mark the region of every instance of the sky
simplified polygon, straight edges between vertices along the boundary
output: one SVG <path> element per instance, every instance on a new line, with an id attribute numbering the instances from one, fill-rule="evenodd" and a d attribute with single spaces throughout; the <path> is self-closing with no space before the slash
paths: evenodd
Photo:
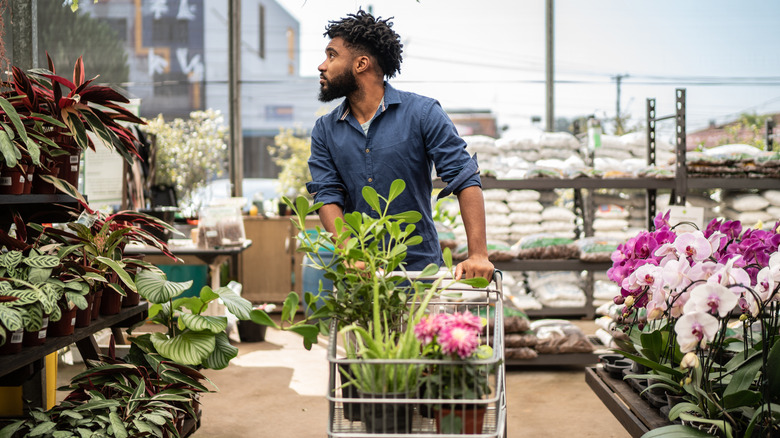
<path id="1" fill-rule="evenodd" d="M 688 132 L 707 127 L 710 122 L 725 123 L 744 113 L 766 114 L 780 111 L 780 1 L 770 0 L 554 0 L 554 118 L 594 115 L 602 119 L 614 118 L 617 110 L 617 75 L 621 76 L 620 114 L 630 117 L 629 125 L 645 124 L 647 98 L 656 98 L 657 116 L 674 114 L 676 88 L 685 88 Z M 300 22 L 300 75 L 317 76 L 317 67 L 323 60 L 327 38 L 322 35 L 329 20 L 338 19 L 361 8 L 383 18 L 391 18 L 404 44 L 401 73 L 390 81 L 395 87 L 436 98 L 446 110 L 491 110 L 498 118 L 499 126 L 522 129 L 532 125 L 532 116 L 545 117 L 545 0 L 276 0 Z M 673 121 L 659 122 L 659 130 L 673 131 Z"/>

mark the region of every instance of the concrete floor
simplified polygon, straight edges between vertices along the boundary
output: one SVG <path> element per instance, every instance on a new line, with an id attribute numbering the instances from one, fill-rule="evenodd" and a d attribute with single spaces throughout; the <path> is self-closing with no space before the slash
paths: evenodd
<path id="1" fill-rule="evenodd" d="M 209 370 L 205 373 L 215 386 L 215 392 L 203 396 L 203 414 L 201 427 L 193 436 L 198 438 L 278 437 L 295 438 L 323 437 L 327 435 L 328 419 L 328 404 L 324 396 L 327 391 L 328 365 L 324 341 L 309 351 L 303 349 L 301 339 L 296 335 L 269 329 L 264 343 L 238 343 L 239 354 L 225 370 Z M 586 384 L 582 367 L 569 367 L 527 368 L 520 367 L 507 369 L 508 437 L 555 437 L 564 436 L 614 438 L 622 438 L 630 436 Z M 83 365 L 60 365 L 58 381 L 63 385 L 73 375 L 83 369 Z M 594 325 L 589 321 L 578 322 L 587 335 Z"/>

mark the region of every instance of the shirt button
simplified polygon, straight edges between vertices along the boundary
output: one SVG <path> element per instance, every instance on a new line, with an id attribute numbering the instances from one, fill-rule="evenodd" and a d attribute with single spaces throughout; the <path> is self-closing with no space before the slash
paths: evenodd
<path id="1" fill-rule="evenodd" d="M 371 183 L 373 180 L 373 178 L 368 178 L 368 182 Z"/>
<path id="2" fill-rule="evenodd" d="M 370 151 L 369 147 L 368 149 L 367 147 L 365 150 L 366 153 L 369 153 Z"/>

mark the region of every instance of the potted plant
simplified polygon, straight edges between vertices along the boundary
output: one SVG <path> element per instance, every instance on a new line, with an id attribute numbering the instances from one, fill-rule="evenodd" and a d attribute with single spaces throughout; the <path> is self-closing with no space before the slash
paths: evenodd
<path id="1" fill-rule="evenodd" d="M 491 393 L 490 380 L 492 349 L 489 345 L 481 344 L 480 339 L 484 323 L 482 318 L 467 311 L 451 313 L 441 313 L 423 317 L 414 327 L 415 334 L 423 346 L 422 357 L 436 361 L 429 366 L 423 379 L 424 385 L 423 398 L 429 400 L 440 400 L 435 403 L 427 403 L 421 406 L 431 409 L 437 426 L 437 432 L 448 434 L 481 434 L 483 421 L 487 406 L 478 400 Z"/>
<path id="2" fill-rule="evenodd" d="M 141 124 L 145 123 L 123 107 L 129 101 L 113 88 L 92 83 L 96 78 L 85 80 L 83 60 L 79 58 L 74 67 L 72 80 L 57 75 L 50 57 L 48 69 L 36 69 L 25 72 L 14 66 L 12 80 L 0 83 L 4 90 L 0 95 L 0 119 L 3 123 L 0 132 L 0 153 L 7 169 L 29 166 L 48 171 L 48 175 L 41 175 L 40 181 L 50 184 L 57 178 L 67 181 L 71 186 L 77 185 L 80 153 L 88 148 L 95 149 L 95 144 L 86 132 L 93 132 L 106 147 L 118 151 L 128 162 L 138 155 L 135 145 L 137 140 L 130 129 L 122 123 Z"/>
<path id="3" fill-rule="evenodd" d="M 84 276 L 91 284 L 96 304 L 102 314 L 111 315 L 119 312 L 124 298 L 135 297 L 133 304 L 137 304 L 139 297 L 133 278 L 139 268 L 150 268 L 149 264 L 135 257 L 129 257 L 124 254 L 124 248 L 130 243 L 139 243 L 157 248 L 164 254 L 175 260 L 180 260 L 169 251 L 168 245 L 143 226 L 176 232 L 170 225 L 152 216 L 141 212 L 125 211 L 109 214 L 91 210 L 87 207 L 78 220 L 66 224 L 67 230 L 51 227 L 41 228 L 40 232 L 63 244 L 75 245 L 75 250 L 69 252 L 70 257 L 80 269 L 91 274 Z"/>
<path id="4" fill-rule="evenodd" d="M 157 353 L 168 359 L 178 363 L 214 369 L 221 369 L 227 366 L 230 360 L 237 356 L 238 349 L 230 344 L 226 331 L 228 322 L 226 316 L 211 316 L 203 314 L 211 302 L 218 299 L 222 301 L 229 312 L 241 321 L 253 321 L 258 324 L 269 325 L 279 328 L 271 319 L 263 309 L 254 308 L 249 301 L 241 297 L 228 287 L 224 287 L 214 290 L 208 286 L 203 287 L 197 297 L 176 298 L 191 287 L 192 282 L 169 282 L 161 271 L 144 269 L 135 277 L 139 292 L 150 304 L 149 317 L 152 322 L 162 325 L 166 330 L 161 332 L 148 333 L 133 337 L 131 341 L 146 351 Z M 308 346 L 316 342 L 317 330 L 312 325 L 298 329 L 305 324 L 298 322 L 287 329 L 304 335 Z M 283 311 L 285 319 L 293 319 L 294 315 L 288 316 L 296 310 L 287 302 Z"/>
<path id="5" fill-rule="evenodd" d="M 653 350 L 666 352 L 655 359 L 646 353 L 623 351 L 625 356 L 672 376 L 672 380 L 681 382 L 685 399 L 669 410 L 669 420 L 683 422 L 651 431 L 645 437 L 672 436 L 682 434 L 694 436 L 703 432 L 723 436 L 743 437 L 772 435 L 780 425 L 775 412 L 780 382 L 774 370 L 780 369 L 780 339 L 777 335 L 780 310 L 777 301 L 780 288 L 780 221 L 766 229 L 746 228 L 738 221 L 712 220 L 704 230 L 684 230 L 670 224 L 668 214 L 655 217 L 655 230 L 643 232 L 618 247 L 612 256 L 613 265 L 609 277 L 621 285 L 621 294 L 615 301 L 624 307 L 620 323 L 626 332 L 641 331 L 646 338 L 643 345 L 658 344 Z M 639 320 L 646 313 L 646 321 Z"/>
<path id="6" fill-rule="evenodd" d="M 198 395 L 209 391 L 202 382 L 208 379 L 192 367 L 169 362 L 158 355 L 145 353 L 133 345 L 125 358 L 119 359 L 113 355 L 113 337 L 109 354 L 98 361 L 90 361 L 90 368 L 74 377 L 68 386 L 59 389 L 70 391 L 63 401 L 49 410 L 35 408 L 29 417 L 12 422 L 0 430 L 0 436 L 32 436 L 49 437 L 72 436 L 106 436 L 108 430 L 113 437 L 147 436 L 164 437 L 178 437 L 184 435 L 184 420 L 197 421 L 199 409 Z"/>
<path id="7" fill-rule="evenodd" d="M 317 228 L 315 233 L 306 232 L 306 217 L 318 209 L 321 204 L 310 205 L 305 197 L 298 197 L 294 205 L 287 197 L 283 200 L 296 212 L 294 222 L 299 231 L 300 251 L 307 253 L 314 267 L 323 271 L 325 277 L 333 282 L 333 291 L 320 290 L 319 294 L 306 293 L 304 301 L 309 309 L 317 308 L 310 317 L 321 324 L 322 330 L 330 321 L 332 329 L 345 335 L 347 361 L 336 364 L 348 386 L 343 389 L 356 388 L 360 394 L 352 394 L 349 398 L 360 396 L 377 399 L 375 404 L 363 404 L 363 414 L 370 415 L 371 409 L 365 406 L 374 406 L 379 419 L 362 418 L 368 427 L 378 430 L 396 430 L 396 423 L 385 421 L 388 411 L 405 412 L 394 409 L 404 404 L 388 402 L 386 397 L 405 397 L 416 393 L 422 366 L 407 361 L 420 358 L 420 343 L 414 336 L 414 323 L 423 317 L 430 299 L 439 291 L 443 276 L 431 283 L 412 278 L 403 270 L 407 247 L 421 242 L 421 237 L 412 235 L 414 224 L 421 219 L 420 212 L 410 211 L 389 215 L 389 204 L 405 190 L 405 181 L 397 180 L 392 183 L 387 197 L 379 195 L 370 185 L 363 188 L 363 197 L 376 213 L 376 218 L 357 212 L 349 213 L 335 223 L 337 233 L 331 234 Z M 488 286 L 484 278 L 458 281 L 476 287 Z M 439 272 L 439 266 L 430 265 L 421 273 L 422 278 Z M 323 257 L 318 248 L 333 245 L 332 257 Z M 446 267 L 451 273 L 452 261 L 449 250 L 445 250 Z M 397 425 L 400 431 L 408 430 L 411 422 L 402 420 Z M 346 414 L 356 420 L 355 412 L 350 409 Z M 316 303 L 323 300 L 318 309 Z"/>

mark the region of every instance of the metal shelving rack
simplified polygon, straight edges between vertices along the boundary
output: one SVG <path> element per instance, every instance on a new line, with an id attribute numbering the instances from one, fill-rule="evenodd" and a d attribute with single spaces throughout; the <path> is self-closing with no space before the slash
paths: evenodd
<path id="1" fill-rule="evenodd" d="M 483 189 L 495 189 L 518 190 L 524 189 L 539 190 L 568 189 L 581 190 L 611 189 L 624 190 L 631 189 L 644 190 L 646 194 L 646 206 L 648 229 L 652 229 L 655 215 L 656 194 L 658 190 L 669 190 L 673 194 L 669 202 L 673 205 L 683 205 L 689 190 L 718 188 L 735 190 L 744 189 L 777 189 L 780 185 L 780 178 L 721 178 L 689 177 L 686 161 L 686 90 L 681 88 L 675 91 L 675 113 L 661 117 L 656 114 L 656 98 L 647 98 L 647 161 L 649 165 L 656 164 L 656 122 L 675 119 L 675 174 L 673 178 L 591 178 L 559 179 L 547 178 L 516 180 L 508 180 L 485 177 L 481 178 Z M 612 263 L 589 263 L 576 260 L 516 260 L 494 263 L 497 269 L 506 271 L 563 270 L 588 271 L 590 280 L 593 271 L 606 271 Z M 547 308 L 526 312 L 531 318 L 594 316 L 595 311 L 592 305 L 592 281 L 590 287 L 586 287 L 587 304 L 582 308 Z M 582 209 L 585 232 L 588 236 L 592 228 L 593 205 L 586 199 Z M 580 364 L 595 363 L 590 354 L 579 358 Z M 768 126 L 767 145 L 774 138 L 772 126 Z M 514 361 L 513 365 L 521 365 L 523 361 Z M 557 363 L 564 364 L 566 360 L 561 358 Z M 529 366 L 534 361 L 528 361 Z"/>

